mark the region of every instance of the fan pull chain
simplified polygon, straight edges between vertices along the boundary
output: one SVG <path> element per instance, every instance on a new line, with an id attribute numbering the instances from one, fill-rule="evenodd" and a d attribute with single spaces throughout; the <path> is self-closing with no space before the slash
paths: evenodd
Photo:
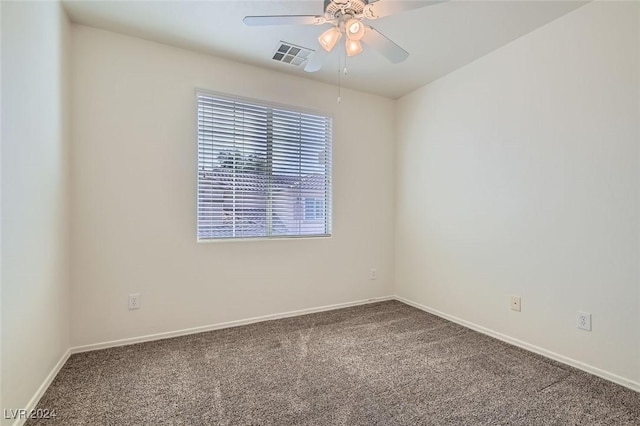
<path id="1" fill-rule="evenodd" d="M 343 71 L 345 76 L 347 76 L 347 57 L 345 53 L 344 60 L 344 69 Z"/>
<path id="2" fill-rule="evenodd" d="M 345 50 L 344 55 L 344 72 L 345 78 L 347 75 L 347 53 Z"/>
<path id="3" fill-rule="evenodd" d="M 341 75 L 343 72 L 346 77 L 347 75 L 347 59 L 346 52 L 344 56 L 339 56 L 338 61 L 338 94 L 337 103 L 340 104 L 341 102 Z M 342 67 L 342 59 L 344 62 L 344 67 Z"/>

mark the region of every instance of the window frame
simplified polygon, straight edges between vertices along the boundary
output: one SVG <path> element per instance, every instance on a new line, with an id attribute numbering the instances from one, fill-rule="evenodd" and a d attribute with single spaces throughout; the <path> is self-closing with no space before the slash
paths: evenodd
<path id="1" fill-rule="evenodd" d="M 334 116 L 328 112 L 295 105 L 283 104 L 256 98 L 250 98 L 227 93 L 214 91 L 197 87 L 194 92 L 195 116 L 195 151 L 196 155 L 195 180 L 195 187 L 196 191 L 195 198 L 196 209 L 195 216 L 195 225 L 196 243 L 211 243 L 249 241 L 289 240 L 308 239 L 332 239 L 333 231 L 333 153 L 334 137 L 333 124 Z M 329 151 L 329 178 L 325 198 L 326 217 L 325 226 L 328 233 L 318 234 L 284 235 L 272 235 L 229 237 L 223 237 L 201 238 L 198 233 L 199 223 L 199 164 L 200 145 L 199 140 L 200 135 L 199 128 L 199 104 L 198 99 L 199 95 L 209 96 L 234 102 L 246 103 L 259 106 L 286 110 L 304 114 L 318 115 L 329 119 L 331 124 L 330 128 Z M 306 221 L 304 217 L 304 204 L 302 205 L 302 221 Z"/>

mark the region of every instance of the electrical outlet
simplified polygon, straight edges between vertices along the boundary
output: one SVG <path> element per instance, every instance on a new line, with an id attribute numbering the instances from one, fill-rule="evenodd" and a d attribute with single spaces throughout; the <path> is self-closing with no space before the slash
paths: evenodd
<path id="1" fill-rule="evenodd" d="M 377 278 L 377 270 L 374 268 L 373 267 L 370 271 L 370 279 L 372 280 L 376 280 Z"/>
<path id="2" fill-rule="evenodd" d="M 511 310 L 519 312 L 521 311 L 521 300 L 520 296 L 511 296 L 511 300 L 510 304 Z"/>
<path id="3" fill-rule="evenodd" d="M 141 296 L 138 292 L 137 294 L 129 294 L 129 302 L 128 306 L 129 310 L 138 309 L 141 307 Z"/>
<path id="4" fill-rule="evenodd" d="M 591 331 L 591 314 L 589 313 L 578 311 L 577 318 L 577 328 L 588 331 Z"/>

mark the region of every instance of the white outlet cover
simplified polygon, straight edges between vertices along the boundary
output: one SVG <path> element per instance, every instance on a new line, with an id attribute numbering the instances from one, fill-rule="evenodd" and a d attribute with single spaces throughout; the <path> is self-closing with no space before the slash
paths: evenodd
<path id="1" fill-rule="evenodd" d="M 141 298 L 139 293 L 135 294 L 129 294 L 129 301 L 128 306 L 129 310 L 138 309 L 141 307 Z"/>
<path id="2" fill-rule="evenodd" d="M 511 300 L 510 304 L 511 310 L 519 312 L 521 311 L 521 298 L 518 296 L 511 296 Z"/>
<path id="3" fill-rule="evenodd" d="M 591 314 L 589 313 L 578 311 L 577 318 L 577 328 L 588 331 L 591 331 L 592 328 L 591 323 Z"/>

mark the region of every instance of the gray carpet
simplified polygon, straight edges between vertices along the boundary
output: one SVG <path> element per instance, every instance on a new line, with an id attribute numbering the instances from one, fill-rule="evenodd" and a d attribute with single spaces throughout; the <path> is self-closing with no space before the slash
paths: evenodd
<path id="1" fill-rule="evenodd" d="M 57 418 L 48 420 L 28 421 L 28 425 L 362 425 L 640 425 L 640 394 L 598 378 L 483 335 L 396 301 L 390 301 L 176 338 L 72 355 L 39 403 L 39 408 L 56 410 Z"/>

